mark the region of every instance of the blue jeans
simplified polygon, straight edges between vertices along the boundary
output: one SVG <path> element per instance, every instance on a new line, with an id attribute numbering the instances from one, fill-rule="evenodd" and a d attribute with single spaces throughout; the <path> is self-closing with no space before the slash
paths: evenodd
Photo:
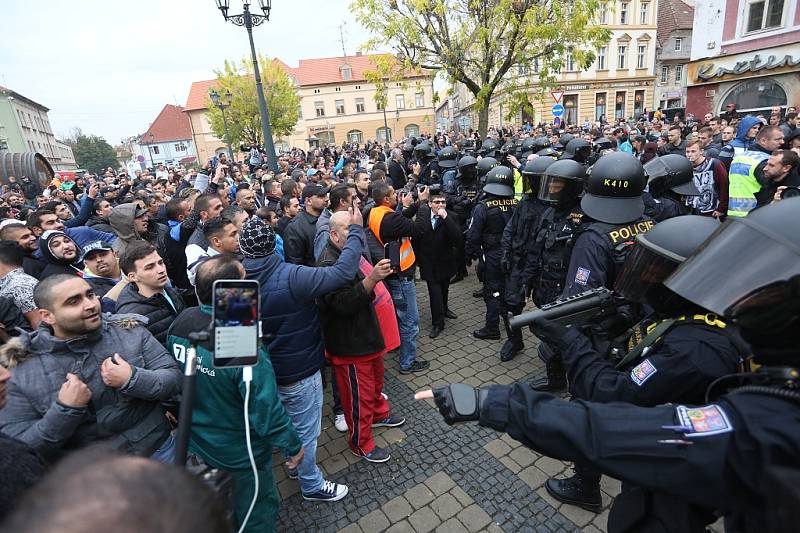
<path id="1" fill-rule="evenodd" d="M 171 432 L 162 444 L 150 457 L 152 459 L 159 462 L 167 464 L 173 464 L 175 459 L 176 443 L 173 432 L 172 434 Z"/>
<path id="2" fill-rule="evenodd" d="M 289 386 L 278 386 L 278 394 L 283 405 L 293 424 L 304 449 L 305 455 L 298 467 L 298 476 L 302 493 L 307 495 L 321 490 L 324 482 L 322 473 L 316 463 L 317 440 L 321 432 L 321 419 L 323 400 L 321 373 L 317 371 L 316 373 Z"/>
<path id="3" fill-rule="evenodd" d="M 384 281 L 391 295 L 395 307 L 398 323 L 400 338 L 399 356 L 401 369 L 408 369 L 416 359 L 416 341 L 419 330 L 419 315 L 416 296 L 415 284 L 413 280 L 393 279 Z"/>

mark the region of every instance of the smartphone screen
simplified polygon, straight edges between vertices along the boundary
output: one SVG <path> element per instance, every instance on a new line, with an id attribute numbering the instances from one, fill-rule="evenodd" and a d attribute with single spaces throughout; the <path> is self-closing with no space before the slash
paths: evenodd
<path id="1" fill-rule="evenodd" d="M 212 364 L 216 367 L 236 367 L 256 365 L 258 361 L 259 327 L 259 283 L 254 280 L 216 280 L 213 286 L 214 351 Z"/>
<path id="2" fill-rule="evenodd" d="M 385 259 L 389 259 L 391 268 L 395 272 L 400 272 L 400 241 L 390 241 L 385 244 L 384 249 L 385 255 Z"/>

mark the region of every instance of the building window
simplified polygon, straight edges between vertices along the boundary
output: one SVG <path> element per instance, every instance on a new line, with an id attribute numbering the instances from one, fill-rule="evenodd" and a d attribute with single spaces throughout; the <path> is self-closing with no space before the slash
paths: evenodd
<path id="1" fill-rule="evenodd" d="M 682 51 L 682 38 L 675 38 L 674 51 L 678 52 L 681 51 Z"/>
<path id="2" fill-rule="evenodd" d="M 618 69 L 627 69 L 626 61 L 627 49 L 627 45 L 618 45 Z"/>
<path id="3" fill-rule="evenodd" d="M 645 92 L 646 91 L 642 90 L 635 91 L 634 106 L 634 118 L 637 119 L 641 116 L 644 111 Z"/>
<path id="4" fill-rule="evenodd" d="M 772 107 L 783 107 L 787 105 L 788 101 L 785 90 L 777 83 L 769 79 L 762 78 L 742 82 L 735 86 L 733 90 L 725 97 L 720 106 L 720 112 L 725 111 L 726 105 L 732 103 L 736 105 L 736 109 L 740 112 L 747 113 L 768 113 Z"/>
<path id="5" fill-rule="evenodd" d="M 785 0 L 747 0 L 746 14 L 747 12 L 746 33 L 783 26 L 783 17 Z"/>
<path id="6" fill-rule="evenodd" d="M 642 26 L 648 24 L 649 14 L 649 2 L 642 2 L 640 5 L 640 13 L 639 22 Z"/>
<path id="7" fill-rule="evenodd" d="M 400 94 L 396 96 L 396 109 L 401 110 L 401 109 L 405 109 L 405 106 L 404 95 Z"/>
<path id="8" fill-rule="evenodd" d="M 599 19 L 599 24 L 604 25 L 608 23 L 608 13 L 607 6 L 604 4 L 600 6 L 599 10 L 598 21 Z"/>
<path id="9" fill-rule="evenodd" d="M 303 119 L 303 117 L 302 104 L 299 104 L 298 107 L 298 117 L 299 119 Z"/>
<path id="10" fill-rule="evenodd" d="M 662 66 L 661 68 L 660 83 L 664 84 L 667 83 L 669 74 L 669 67 L 667 66 Z"/>
<path id="11" fill-rule="evenodd" d="M 335 100 L 335 104 L 336 112 L 337 115 L 344 115 L 345 111 L 344 100 Z"/>
<path id="12" fill-rule="evenodd" d="M 596 107 L 595 120 L 600 121 L 604 119 L 606 114 L 606 101 L 607 93 L 597 93 L 596 96 L 595 109 Z"/>
<path id="13" fill-rule="evenodd" d="M 575 71 L 575 63 L 573 54 L 571 50 L 568 50 L 567 53 L 566 63 L 567 69 L 568 72 L 572 72 Z"/>
<path id="14" fill-rule="evenodd" d="M 377 102 L 376 100 L 376 106 L 378 111 L 381 111 L 385 109 L 385 103 L 382 101 L 378 100 Z"/>
<path id="15" fill-rule="evenodd" d="M 538 57 L 533 59 L 533 72 L 535 73 L 539 73 L 540 69 L 539 59 Z"/>
<path id="16" fill-rule="evenodd" d="M 677 83 L 682 83 L 683 65 L 676 65 L 675 72 L 675 82 Z"/>
<path id="17" fill-rule="evenodd" d="M 317 117 L 321 117 L 325 116 L 324 102 L 322 101 L 316 101 L 314 105 L 315 105 L 316 115 Z"/>
<path id="18" fill-rule="evenodd" d="M 381 142 L 390 142 L 392 138 L 391 129 L 382 127 L 376 130 L 376 139 Z"/>
<path id="19" fill-rule="evenodd" d="M 625 105 L 626 91 L 619 91 L 616 93 L 615 104 L 615 118 L 625 118 Z"/>
<path id="20" fill-rule="evenodd" d="M 415 107 L 420 108 L 424 107 L 425 106 L 424 97 L 424 92 L 419 92 L 415 93 Z"/>
<path id="21" fill-rule="evenodd" d="M 629 3 L 627 2 L 621 2 L 620 7 L 620 24 L 628 24 L 628 13 Z"/>
<path id="22" fill-rule="evenodd" d="M 598 49 L 598 54 L 597 59 L 598 63 L 597 70 L 606 70 L 606 65 L 607 47 L 603 46 Z"/>
<path id="23" fill-rule="evenodd" d="M 637 68 L 642 69 L 646 68 L 646 61 L 647 45 L 638 45 L 637 60 Z"/>
<path id="24" fill-rule="evenodd" d="M 155 145 L 156 146 L 152 146 L 151 148 L 153 152 L 153 154 L 157 155 L 160 154 L 160 150 L 159 146 Z"/>
<path id="25" fill-rule="evenodd" d="M 519 77 L 520 76 L 525 76 L 528 74 L 529 70 L 528 66 L 525 64 L 519 64 L 517 67 Z"/>
<path id="26" fill-rule="evenodd" d="M 356 112 L 359 113 L 364 113 L 365 111 L 365 105 L 364 98 L 356 98 L 355 100 Z"/>
<path id="27" fill-rule="evenodd" d="M 186 143 L 180 142 L 182 143 L 177 143 L 174 145 L 174 149 L 178 152 L 186 152 L 187 150 L 187 146 L 184 144 Z"/>
<path id="28" fill-rule="evenodd" d="M 355 88 L 356 90 L 360 90 L 361 88 L 361 86 L 360 85 L 356 85 Z"/>
<path id="29" fill-rule="evenodd" d="M 315 133 L 319 140 L 320 146 L 324 146 L 335 143 L 335 135 L 333 131 L 328 130 L 324 131 Z"/>
<path id="30" fill-rule="evenodd" d="M 339 92 L 341 91 L 341 87 L 336 87 L 335 90 L 335 92 Z"/>
<path id="31" fill-rule="evenodd" d="M 360 144 L 364 142 L 363 139 L 363 132 L 360 130 L 350 130 L 347 134 L 348 142 L 353 143 Z"/>
<path id="32" fill-rule="evenodd" d="M 314 89 L 314 94 L 318 94 L 320 93 L 320 89 Z"/>
<path id="33" fill-rule="evenodd" d="M 420 130 L 419 131 L 419 126 L 415 124 L 409 124 L 405 127 L 404 131 L 405 137 L 415 137 L 419 136 Z"/>
<path id="34" fill-rule="evenodd" d="M 342 79 L 345 81 L 349 81 L 351 78 L 351 70 L 348 66 L 344 68 L 343 67 L 341 71 L 342 75 Z"/>
<path id="35" fill-rule="evenodd" d="M 565 108 L 563 119 L 564 124 L 571 125 L 577 124 L 578 112 L 578 97 L 577 93 L 572 95 L 564 95 L 563 100 L 563 104 Z"/>

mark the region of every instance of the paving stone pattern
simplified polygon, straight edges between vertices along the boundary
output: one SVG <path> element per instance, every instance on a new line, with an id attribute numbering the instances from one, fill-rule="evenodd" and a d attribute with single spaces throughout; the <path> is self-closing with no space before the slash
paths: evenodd
<path id="1" fill-rule="evenodd" d="M 604 477 L 602 483 L 604 511 L 598 515 L 555 502 L 542 487 L 548 477 L 569 472 L 569 465 L 533 452 L 507 436 L 474 424 L 450 427 L 443 422 L 432 401 L 414 402 L 412 393 L 441 382 L 463 382 L 475 385 L 529 380 L 543 373 L 543 365 L 536 356 L 536 340 L 527 330 L 525 335 L 526 349 L 512 361 L 501 363 L 498 354 L 502 341 L 483 341 L 472 338 L 470 332 L 483 326 L 484 308 L 482 300 L 471 297 L 478 284 L 473 274 L 450 288 L 450 308 L 460 319 L 447 321 L 445 332 L 434 340 L 429 339 L 430 313 L 424 281 L 416 283 L 420 314 L 419 356 L 431 361 L 431 369 L 425 374 L 400 375 L 397 352 L 386 354 L 385 392 L 394 411 L 408 419 L 403 427 L 375 429 L 376 443 L 391 450 L 392 460 L 383 464 L 371 464 L 353 455 L 347 446 L 346 435 L 335 431 L 330 411 L 331 401 L 327 388 L 317 459 L 328 479 L 349 485 L 350 495 L 336 503 L 307 502 L 300 497 L 298 482 L 288 479 L 281 465 L 273 468 L 283 502 L 278 519 L 278 531 L 409 532 L 456 532 L 471 531 L 542 532 L 605 531 L 609 502 L 619 490 L 619 481 Z"/>

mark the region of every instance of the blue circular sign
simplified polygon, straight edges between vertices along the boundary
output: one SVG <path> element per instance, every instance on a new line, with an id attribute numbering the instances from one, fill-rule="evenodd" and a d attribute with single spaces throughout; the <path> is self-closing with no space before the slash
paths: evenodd
<path id="1" fill-rule="evenodd" d="M 563 105 L 559 104 L 555 104 L 552 108 L 552 115 L 555 117 L 560 117 L 564 115 L 565 109 Z"/>

